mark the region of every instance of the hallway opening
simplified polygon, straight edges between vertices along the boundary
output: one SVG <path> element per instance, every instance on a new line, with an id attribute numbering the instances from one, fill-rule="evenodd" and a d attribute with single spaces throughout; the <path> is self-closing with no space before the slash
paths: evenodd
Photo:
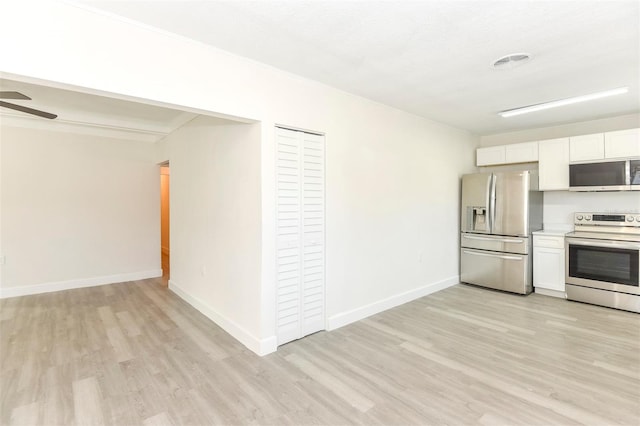
<path id="1" fill-rule="evenodd" d="M 166 286 L 170 277 L 170 173 L 169 162 L 161 164 L 160 170 L 160 195 L 161 201 L 160 205 L 161 225 L 161 263 L 163 275 L 162 276 L 163 282 Z"/>

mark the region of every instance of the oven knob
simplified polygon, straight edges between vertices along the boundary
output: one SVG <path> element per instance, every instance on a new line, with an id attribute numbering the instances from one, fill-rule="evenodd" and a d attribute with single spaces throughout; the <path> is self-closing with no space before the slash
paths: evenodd
<path id="1" fill-rule="evenodd" d="M 638 222 L 640 222 L 640 216 L 636 216 L 635 220 Z"/>
<path id="2" fill-rule="evenodd" d="M 634 218 L 632 216 L 628 216 L 626 219 L 627 222 L 633 222 Z"/>
<path id="3" fill-rule="evenodd" d="M 576 216 L 577 220 L 583 220 L 583 216 L 582 215 L 578 215 Z"/>
<path id="4" fill-rule="evenodd" d="M 590 221 L 592 218 L 592 216 L 590 215 L 588 215 L 584 218 L 588 221 Z"/>

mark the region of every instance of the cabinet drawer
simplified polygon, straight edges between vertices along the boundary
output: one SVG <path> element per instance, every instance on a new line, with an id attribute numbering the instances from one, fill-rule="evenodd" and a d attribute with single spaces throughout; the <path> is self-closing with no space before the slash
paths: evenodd
<path id="1" fill-rule="evenodd" d="M 533 246 L 536 247 L 551 248 L 564 249 L 564 237 L 558 236 L 534 235 L 533 238 Z"/>

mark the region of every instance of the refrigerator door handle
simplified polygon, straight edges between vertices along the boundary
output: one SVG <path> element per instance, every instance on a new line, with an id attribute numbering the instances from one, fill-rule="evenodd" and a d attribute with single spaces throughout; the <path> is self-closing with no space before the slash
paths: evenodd
<path id="1" fill-rule="evenodd" d="M 486 237 L 467 235 L 463 235 L 463 238 L 471 239 L 473 240 L 492 241 L 508 243 L 523 243 L 524 241 L 523 239 L 519 239 L 497 238 Z"/>
<path id="2" fill-rule="evenodd" d="M 496 174 L 492 174 L 491 177 L 490 201 L 489 208 L 490 233 L 495 233 L 494 227 L 495 228 L 496 193 L 496 183 L 497 178 Z"/>
<path id="3" fill-rule="evenodd" d="M 486 213 L 487 229 L 489 233 L 493 233 L 493 225 L 491 219 L 491 210 L 492 212 L 491 203 L 491 195 L 493 186 L 493 182 L 494 174 L 490 174 L 487 180 L 486 197 L 486 203 L 487 211 Z"/>
<path id="4" fill-rule="evenodd" d="M 508 260 L 515 260 L 522 261 L 524 257 L 517 256 L 501 255 L 495 254 L 483 253 L 472 251 L 464 250 L 465 255 L 466 254 L 480 256 L 498 258 Z"/>

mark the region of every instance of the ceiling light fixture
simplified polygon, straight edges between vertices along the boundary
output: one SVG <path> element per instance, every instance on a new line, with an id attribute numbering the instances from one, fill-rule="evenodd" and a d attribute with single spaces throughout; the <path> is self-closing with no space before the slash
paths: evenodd
<path id="1" fill-rule="evenodd" d="M 531 55 L 528 53 L 514 53 L 507 55 L 503 56 L 494 61 L 492 65 L 494 69 L 511 69 L 515 67 L 523 64 L 527 62 L 531 59 Z"/>
<path id="2" fill-rule="evenodd" d="M 579 96 L 552 101 L 503 111 L 499 112 L 498 114 L 503 117 L 510 117 L 522 114 L 558 107 L 581 102 L 593 100 L 615 95 L 627 93 L 630 88 L 627 87 L 618 88 Z"/>

